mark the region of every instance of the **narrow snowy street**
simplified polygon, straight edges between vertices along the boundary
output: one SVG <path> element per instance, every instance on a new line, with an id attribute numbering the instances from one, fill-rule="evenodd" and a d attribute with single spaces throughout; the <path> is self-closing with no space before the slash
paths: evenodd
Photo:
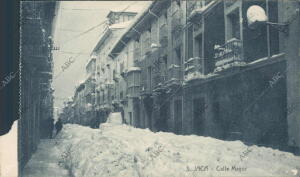
<path id="1" fill-rule="evenodd" d="M 24 170 L 23 176 L 26 177 L 43 177 L 41 176 L 48 177 L 68 177 L 68 171 L 59 166 L 58 163 L 60 156 L 61 152 L 60 151 L 55 144 L 60 140 L 54 139 L 47 139 L 45 140 L 41 140 L 40 144 L 39 144 L 37 152 L 34 154 L 26 166 Z"/>
<path id="2" fill-rule="evenodd" d="M 79 125 L 69 124 L 65 125 L 61 133 L 54 140 L 46 140 L 41 142 L 39 148 L 25 168 L 25 177 L 41 176 L 48 177 L 56 176 L 63 177 L 68 175 L 78 177 L 172 177 L 211 176 L 281 176 L 299 177 L 300 158 L 290 153 L 283 152 L 269 148 L 253 146 L 247 146 L 239 141 L 228 142 L 215 139 L 208 137 L 192 136 L 182 136 L 163 132 L 154 133 L 148 130 L 135 128 L 128 126 L 119 124 L 113 121 L 113 123 L 106 123 L 101 125 L 99 129 L 93 129 Z"/>

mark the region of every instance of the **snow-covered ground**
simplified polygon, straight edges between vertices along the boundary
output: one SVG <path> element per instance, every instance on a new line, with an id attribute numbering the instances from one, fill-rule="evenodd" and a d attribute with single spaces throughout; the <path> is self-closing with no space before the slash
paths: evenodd
<path id="1" fill-rule="evenodd" d="M 54 139 L 48 139 L 46 140 L 41 140 L 36 153 L 34 154 L 26 165 L 24 169 L 21 177 L 69 177 L 69 175 L 68 170 L 63 168 L 64 167 L 59 166 L 59 161 L 61 157 L 61 151 L 57 146 L 58 140 Z"/>
<path id="2" fill-rule="evenodd" d="M 65 124 L 62 132 L 58 135 L 56 147 L 60 151 L 61 155 L 59 161 L 60 166 L 67 169 L 76 177 L 181 177 L 204 176 L 291 176 L 300 177 L 300 157 L 294 155 L 290 153 L 280 151 L 268 148 L 253 146 L 247 146 L 239 141 L 223 141 L 207 137 L 193 136 L 184 136 L 160 132 L 154 133 L 146 129 L 139 129 L 124 125 L 106 123 L 101 125 L 99 129 L 93 129 L 77 125 Z"/>

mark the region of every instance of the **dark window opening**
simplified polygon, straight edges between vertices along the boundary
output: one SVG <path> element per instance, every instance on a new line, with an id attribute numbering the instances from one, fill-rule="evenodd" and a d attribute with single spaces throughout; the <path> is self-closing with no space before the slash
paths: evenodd
<path id="1" fill-rule="evenodd" d="M 150 65 L 148 68 L 148 72 L 147 70 L 148 74 L 148 89 L 151 90 L 152 86 L 152 81 L 151 83 L 152 79 L 152 68 Z"/>
<path id="2" fill-rule="evenodd" d="M 163 77 L 164 75 L 165 79 L 167 74 L 166 74 L 168 71 L 168 65 L 167 60 L 167 56 L 166 54 L 163 58 L 164 65 L 164 69 L 163 74 L 164 72 Z"/>
<path id="3" fill-rule="evenodd" d="M 229 39 L 234 38 L 241 39 L 240 34 L 240 22 L 239 11 L 238 9 L 232 13 L 228 15 L 229 31 Z"/>
<path id="4" fill-rule="evenodd" d="M 199 34 L 195 39 L 195 47 L 196 51 L 194 52 L 196 52 L 196 56 L 200 57 L 198 58 L 203 58 L 202 52 L 203 54 L 202 49 L 203 45 L 202 44 L 202 34 Z"/>
<path id="5" fill-rule="evenodd" d="M 188 55 L 187 53 L 188 58 L 192 58 L 193 56 L 193 28 L 192 24 L 189 28 L 188 26 L 188 34 L 186 35 L 188 35 L 187 39 L 188 37 L 188 42 L 187 49 Z"/>
<path id="6" fill-rule="evenodd" d="M 194 133 L 197 135 L 203 135 L 204 133 L 204 123 L 205 114 L 204 116 L 205 108 L 205 103 L 204 98 L 198 98 L 193 100 L 193 125 Z"/>
<path id="7" fill-rule="evenodd" d="M 176 64 L 180 66 L 181 66 L 182 58 L 182 52 L 181 51 L 182 47 L 180 47 L 182 46 L 178 47 L 175 49 L 176 57 Z"/>
<path id="8" fill-rule="evenodd" d="M 129 112 L 129 124 L 132 125 L 133 123 L 132 116 L 132 112 Z"/>
<path id="9" fill-rule="evenodd" d="M 174 103 L 174 109 L 175 125 L 175 132 L 176 134 L 180 134 L 182 130 L 182 100 L 176 100 Z"/>

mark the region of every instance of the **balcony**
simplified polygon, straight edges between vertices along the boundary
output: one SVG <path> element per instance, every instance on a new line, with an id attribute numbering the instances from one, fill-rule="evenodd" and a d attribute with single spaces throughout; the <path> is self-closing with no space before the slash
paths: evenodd
<path id="1" fill-rule="evenodd" d="M 165 75 L 157 74 L 154 76 L 153 77 L 153 84 L 154 88 L 160 85 L 161 85 L 167 81 L 165 80 L 167 80 Z"/>
<path id="2" fill-rule="evenodd" d="M 242 44 L 241 40 L 234 38 L 225 43 L 224 45 L 220 46 L 215 46 L 215 57 L 214 55 L 215 63 L 215 68 L 214 72 L 218 72 L 226 70 L 233 67 L 240 67 L 245 65 L 246 64 L 242 56 Z"/>
<path id="3" fill-rule="evenodd" d="M 161 47 L 166 47 L 168 44 L 168 33 L 167 24 L 163 24 L 160 28 L 159 35 L 159 40 Z"/>
<path id="4" fill-rule="evenodd" d="M 168 78 L 167 83 L 167 87 L 171 87 L 181 85 L 182 75 L 181 67 L 179 65 L 173 64 L 168 68 L 168 75 L 167 80 Z"/>
<path id="5" fill-rule="evenodd" d="M 138 67 L 132 67 L 128 70 L 127 75 L 127 86 L 128 84 L 127 93 L 128 97 L 138 97 L 139 95 L 141 84 L 141 78 L 140 80 L 141 74 L 141 69 Z"/>
<path id="6" fill-rule="evenodd" d="M 165 75 L 162 75 L 158 74 L 154 76 L 153 79 L 153 95 L 158 95 L 163 92 L 165 91 L 165 86 L 166 80 L 167 80 Z"/>
<path id="7" fill-rule="evenodd" d="M 205 78 L 204 74 L 203 73 L 204 70 L 203 65 L 203 58 L 196 57 L 192 57 L 194 58 L 191 58 L 186 61 L 185 60 L 184 81 L 186 81 L 187 82 L 194 79 L 201 79 Z"/>

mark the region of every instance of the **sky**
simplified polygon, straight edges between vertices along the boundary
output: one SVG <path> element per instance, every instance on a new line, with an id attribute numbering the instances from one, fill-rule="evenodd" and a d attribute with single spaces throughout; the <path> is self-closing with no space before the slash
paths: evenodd
<path id="1" fill-rule="evenodd" d="M 64 101 L 73 96 L 76 85 L 86 77 L 85 66 L 90 57 L 91 52 L 100 38 L 104 30 L 106 17 L 110 10 L 122 10 L 127 8 L 128 11 L 132 10 L 141 11 L 150 1 L 142 1 L 61 1 L 56 18 L 53 37 L 55 47 L 59 47 L 59 50 L 54 50 L 53 52 L 54 70 L 52 87 L 54 88 L 54 107 L 61 109 Z M 69 61 L 75 61 L 73 62 L 68 62 Z"/>

